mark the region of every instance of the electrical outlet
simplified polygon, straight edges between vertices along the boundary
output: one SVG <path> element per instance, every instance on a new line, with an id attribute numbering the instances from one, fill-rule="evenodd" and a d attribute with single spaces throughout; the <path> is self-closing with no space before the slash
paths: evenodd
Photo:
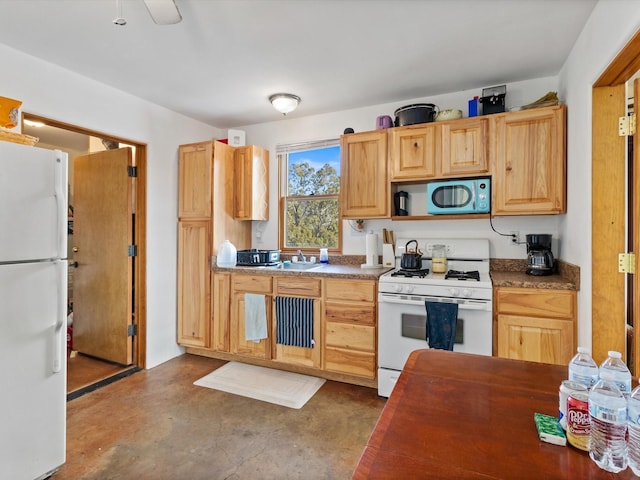
<path id="1" fill-rule="evenodd" d="M 519 232 L 517 231 L 512 231 L 510 232 L 511 240 L 511 244 L 514 245 L 518 245 L 520 242 Z"/>

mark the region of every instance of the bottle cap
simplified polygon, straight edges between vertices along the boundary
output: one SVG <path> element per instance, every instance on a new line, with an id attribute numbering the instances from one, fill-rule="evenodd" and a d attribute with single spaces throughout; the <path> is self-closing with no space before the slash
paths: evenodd
<path id="1" fill-rule="evenodd" d="M 616 351 L 608 351 L 608 356 L 614 358 L 621 358 L 621 353 Z"/>

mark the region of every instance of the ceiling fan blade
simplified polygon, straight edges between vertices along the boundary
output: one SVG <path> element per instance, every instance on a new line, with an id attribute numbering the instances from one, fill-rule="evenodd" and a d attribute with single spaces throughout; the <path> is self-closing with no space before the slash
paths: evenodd
<path id="1" fill-rule="evenodd" d="M 183 19 L 174 1 L 175 0 L 143 0 L 154 22 L 159 25 L 168 25 L 178 23 Z"/>

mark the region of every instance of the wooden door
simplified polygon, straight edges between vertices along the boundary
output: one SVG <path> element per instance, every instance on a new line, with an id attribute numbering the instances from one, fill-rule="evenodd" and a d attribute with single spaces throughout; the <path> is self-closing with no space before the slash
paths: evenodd
<path id="1" fill-rule="evenodd" d="M 77 157 L 74 162 L 74 259 L 78 266 L 74 273 L 74 349 L 82 353 L 124 365 L 131 365 L 133 357 L 132 338 L 129 334 L 129 327 L 132 323 L 133 299 L 133 279 L 132 258 L 129 254 L 129 246 L 133 244 L 133 196 L 134 178 L 129 176 L 129 168 L 132 164 L 132 153 L 129 147 Z"/>

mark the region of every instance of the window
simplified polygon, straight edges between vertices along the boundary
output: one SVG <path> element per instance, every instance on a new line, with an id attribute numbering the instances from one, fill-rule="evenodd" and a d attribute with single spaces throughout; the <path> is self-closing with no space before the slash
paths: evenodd
<path id="1" fill-rule="evenodd" d="M 340 250 L 341 234 L 338 201 L 340 185 L 340 152 L 339 139 L 282 146 L 277 148 L 280 171 L 280 210 L 281 226 L 280 239 L 281 249 L 326 248 L 333 250 Z"/>

